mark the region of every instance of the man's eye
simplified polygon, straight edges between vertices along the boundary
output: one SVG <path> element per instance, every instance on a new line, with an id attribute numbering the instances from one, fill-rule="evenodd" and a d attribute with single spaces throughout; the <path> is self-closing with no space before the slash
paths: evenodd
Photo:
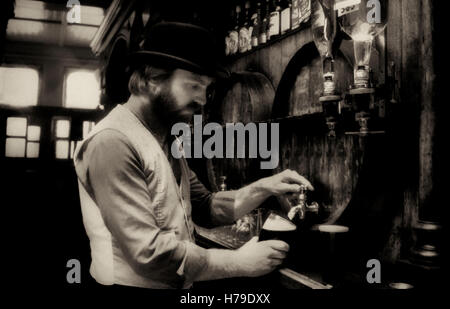
<path id="1" fill-rule="evenodd" d="M 213 99 L 215 92 L 215 86 L 216 85 L 212 84 L 208 86 L 206 90 L 207 99 L 210 101 Z"/>
<path id="2" fill-rule="evenodd" d="M 198 90 L 202 87 L 201 86 L 199 83 L 195 82 L 190 82 L 186 83 L 186 85 L 189 89 L 194 90 Z"/>

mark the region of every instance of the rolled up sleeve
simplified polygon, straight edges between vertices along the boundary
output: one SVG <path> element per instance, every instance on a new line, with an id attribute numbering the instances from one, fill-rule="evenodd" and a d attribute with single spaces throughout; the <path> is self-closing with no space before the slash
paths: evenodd
<path id="1" fill-rule="evenodd" d="M 187 241 L 181 241 L 177 239 L 174 231 L 159 229 L 153 208 L 151 196 L 145 181 L 146 177 L 140 157 L 129 144 L 128 140 L 122 133 L 112 130 L 104 130 L 94 136 L 87 147 L 84 156 L 88 163 L 88 185 L 91 189 L 93 197 L 100 209 L 102 216 L 107 227 L 117 242 L 127 261 L 136 273 L 142 276 L 170 284 L 182 285 L 186 282 L 192 282 L 198 274 L 205 267 L 208 255 L 206 250 Z"/>
<path id="2" fill-rule="evenodd" d="M 191 242 L 185 241 L 184 243 L 186 247 L 186 253 L 177 271 L 177 273 L 180 277 L 184 278 L 185 285 L 194 282 L 201 272 L 205 270 L 210 261 L 209 258 L 208 251 Z"/>

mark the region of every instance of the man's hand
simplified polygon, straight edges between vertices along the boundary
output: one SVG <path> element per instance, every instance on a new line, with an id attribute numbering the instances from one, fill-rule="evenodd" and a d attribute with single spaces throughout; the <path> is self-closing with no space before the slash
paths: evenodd
<path id="1" fill-rule="evenodd" d="M 264 178 L 260 180 L 260 185 L 272 195 L 276 196 L 288 193 L 295 193 L 300 191 L 300 185 L 305 185 L 310 190 L 314 190 L 314 189 L 310 182 L 304 177 L 299 174 L 295 171 L 287 169 L 282 172 L 272 176 Z"/>
<path id="2" fill-rule="evenodd" d="M 258 237 L 254 237 L 240 248 L 234 252 L 235 261 L 234 261 L 238 268 L 240 273 L 244 276 L 251 277 L 255 277 L 264 275 L 274 270 L 277 266 L 281 264 L 289 250 L 289 245 L 283 241 L 277 240 L 270 240 L 258 242 Z"/>

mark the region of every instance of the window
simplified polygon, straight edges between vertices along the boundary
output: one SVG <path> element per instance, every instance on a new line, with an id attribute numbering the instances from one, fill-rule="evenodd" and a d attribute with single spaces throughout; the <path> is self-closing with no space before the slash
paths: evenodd
<path id="1" fill-rule="evenodd" d="M 71 130 L 71 119 L 67 117 L 53 117 L 53 134 L 55 142 L 55 158 L 63 160 L 73 159 L 75 150 L 79 142 L 79 141 L 72 139 Z M 83 127 L 83 139 L 87 138 L 86 137 L 95 125 L 95 122 L 89 121 L 83 121 L 82 125 Z"/>
<path id="2" fill-rule="evenodd" d="M 29 158 L 38 158 L 39 154 L 41 127 L 33 125 L 28 125 L 27 118 L 21 117 L 9 117 L 7 120 L 7 135 L 5 149 L 5 157 L 22 158 L 26 157 Z"/>
<path id="3" fill-rule="evenodd" d="M 96 70 L 70 70 L 66 76 L 65 85 L 65 107 L 71 108 L 94 109 L 100 104 L 100 92 L 99 72 Z"/>
<path id="4" fill-rule="evenodd" d="M 38 99 L 39 78 L 39 74 L 36 69 L 23 67 L 0 67 L 0 104 L 5 104 L 15 106 L 30 106 L 37 105 Z"/>
<path id="5" fill-rule="evenodd" d="M 71 123 L 70 119 L 66 118 L 54 118 L 54 131 L 56 143 L 55 141 L 55 157 L 58 159 L 68 159 L 70 152 L 70 129 Z"/>
<path id="6" fill-rule="evenodd" d="M 32 125 L 28 126 L 27 137 L 27 145 L 26 150 L 27 152 L 26 157 L 29 158 L 38 158 L 39 156 L 39 152 L 41 129 L 39 126 L 30 126 Z"/>

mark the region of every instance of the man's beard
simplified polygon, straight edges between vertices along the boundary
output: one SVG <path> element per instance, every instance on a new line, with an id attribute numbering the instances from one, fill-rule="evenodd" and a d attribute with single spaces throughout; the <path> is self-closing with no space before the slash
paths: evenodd
<path id="1" fill-rule="evenodd" d="M 193 101 L 188 104 L 181 109 L 178 106 L 176 97 L 172 93 L 167 85 L 164 85 L 159 93 L 153 96 L 151 99 L 152 100 L 153 112 L 160 118 L 161 122 L 169 124 L 171 126 L 176 123 L 180 122 L 189 123 L 192 121 L 193 114 L 201 114 L 201 105 Z"/>

